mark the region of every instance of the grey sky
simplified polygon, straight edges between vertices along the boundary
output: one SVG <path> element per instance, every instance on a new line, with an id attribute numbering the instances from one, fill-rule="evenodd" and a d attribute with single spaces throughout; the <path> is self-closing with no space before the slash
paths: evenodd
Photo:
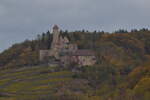
<path id="1" fill-rule="evenodd" d="M 120 28 L 128 29 L 139 28 L 144 28 L 142 27 L 149 28 L 150 26 L 150 0 L 0 0 L 0 51 L 4 50 L 10 46 L 14 43 L 22 41 L 26 39 L 31 39 L 36 36 L 36 35 L 46 31 L 54 24 L 59 24 L 63 30 L 67 29 L 72 31 L 75 30 L 85 29 L 93 31 L 94 30 L 99 30 L 110 31 L 110 32 Z"/>

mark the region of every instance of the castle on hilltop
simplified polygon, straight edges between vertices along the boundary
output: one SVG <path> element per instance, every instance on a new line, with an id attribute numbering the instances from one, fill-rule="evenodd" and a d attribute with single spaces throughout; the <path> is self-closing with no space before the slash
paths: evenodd
<path id="1" fill-rule="evenodd" d="M 53 40 L 51 45 L 51 49 L 49 50 L 40 50 L 40 55 L 39 53 L 40 60 L 41 62 L 45 62 L 46 61 L 50 64 L 59 64 L 65 66 L 69 65 L 70 64 L 76 64 L 80 66 L 87 66 L 94 65 L 96 63 L 96 59 L 95 52 L 91 50 L 85 49 L 78 49 L 78 48 L 77 44 L 74 44 L 70 43 L 69 39 L 67 37 L 63 37 L 61 36 L 59 27 L 56 25 L 54 25 L 53 30 Z"/>

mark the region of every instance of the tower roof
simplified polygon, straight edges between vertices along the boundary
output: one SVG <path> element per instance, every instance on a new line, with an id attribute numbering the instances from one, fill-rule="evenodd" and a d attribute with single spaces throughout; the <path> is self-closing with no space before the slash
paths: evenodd
<path id="1" fill-rule="evenodd" d="M 54 25 L 53 30 L 58 30 L 59 29 L 58 25 Z"/>

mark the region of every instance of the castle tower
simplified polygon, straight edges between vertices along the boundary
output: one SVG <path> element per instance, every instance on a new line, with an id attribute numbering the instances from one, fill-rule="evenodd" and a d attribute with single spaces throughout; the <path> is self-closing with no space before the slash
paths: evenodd
<path id="1" fill-rule="evenodd" d="M 52 48 L 51 46 L 52 49 L 55 48 L 55 47 L 59 42 L 60 29 L 59 28 L 57 25 L 54 25 L 53 30 L 53 35 Z"/>

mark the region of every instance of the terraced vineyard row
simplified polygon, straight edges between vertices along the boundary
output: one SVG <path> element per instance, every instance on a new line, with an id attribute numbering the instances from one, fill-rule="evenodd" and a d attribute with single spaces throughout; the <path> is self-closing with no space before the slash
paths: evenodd
<path id="1" fill-rule="evenodd" d="M 0 71 L 0 100 L 37 100 L 41 97 L 47 97 L 54 93 L 58 85 L 62 83 L 63 82 L 67 82 L 72 80 L 72 72 L 65 71 L 55 72 L 51 72 L 52 67 L 32 67 L 30 68 L 17 69 L 9 70 L 10 69 L 6 70 Z"/>

